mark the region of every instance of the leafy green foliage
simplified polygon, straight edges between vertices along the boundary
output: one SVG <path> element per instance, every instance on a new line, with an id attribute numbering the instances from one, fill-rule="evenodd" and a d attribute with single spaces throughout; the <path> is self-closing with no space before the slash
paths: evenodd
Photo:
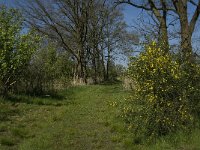
<path id="1" fill-rule="evenodd" d="M 19 12 L 15 9 L 7 9 L 6 7 L 2 6 L 0 10 L 0 63 L 0 81 L 2 85 L 3 89 L 3 93 L 6 94 L 11 86 L 16 83 L 21 73 L 24 68 L 25 68 L 29 61 L 33 52 L 34 52 L 35 48 L 33 43 L 37 40 L 36 39 L 31 33 L 26 34 L 22 34 L 21 32 L 22 28 L 22 18 Z"/>
<path id="2" fill-rule="evenodd" d="M 123 115 L 130 124 L 130 128 L 134 128 L 133 129 L 135 133 L 141 136 L 148 137 L 149 139 L 163 135 L 175 132 L 178 130 L 183 130 L 190 129 L 194 123 L 195 117 L 194 113 L 198 107 L 194 107 L 199 103 L 198 93 L 200 88 L 198 86 L 199 82 L 200 68 L 198 65 L 186 62 L 182 64 L 175 60 L 173 58 L 171 54 L 164 51 L 154 42 L 146 47 L 144 52 L 143 52 L 137 57 L 132 58 L 129 68 L 129 74 L 131 78 L 134 82 L 134 88 L 133 95 L 130 99 L 127 106 L 123 107 Z"/>
<path id="3" fill-rule="evenodd" d="M 63 51 L 59 52 L 56 43 L 48 41 L 45 38 L 45 42 L 43 41 L 40 42 L 40 48 L 37 49 L 32 56 L 31 60 L 27 68 L 27 71 L 25 72 L 21 82 L 21 91 L 30 94 L 36 94 L 38 95 L 51 92 L 51 93 L 56 91 L 54 90 L 69 86 L 70 82 L 70 78 L 72 75 L 72 62 L 69 58 L 69 56 L 67 52 L 63 52 Z"/>

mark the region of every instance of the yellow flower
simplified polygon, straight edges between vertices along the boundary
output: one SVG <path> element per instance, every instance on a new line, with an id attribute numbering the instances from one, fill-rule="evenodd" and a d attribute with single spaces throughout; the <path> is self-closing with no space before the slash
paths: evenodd
<path id="1" fill-rule="evenodd" d="M 167 105 L 168 106 L 170 106 L 172 104 L 168 102 Z"/>
<path id="2" fill-rule="evenodd" d="M 156 42 L 154 40 L 152 43 L 153 46 L 156 46 Z"/>

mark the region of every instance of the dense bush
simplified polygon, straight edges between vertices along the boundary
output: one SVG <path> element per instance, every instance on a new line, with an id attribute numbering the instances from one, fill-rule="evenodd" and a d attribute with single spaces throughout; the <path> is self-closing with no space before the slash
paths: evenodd
<path id="1" fill-rule="evenodd" d="M 40 43 L 40 48 L 38 48 L 32 56 L 28 66 L 27 67 L 26 71 L 21 78 L 20 83 L 16 89 L 15 91 L 36 95 L 45 94 L 49 93 L 56 92 L 56 90 L 60 90 L 61 88 L 68 87 L 70 84 L 70 79 L 72 76 L 72 62 L 69 58 L 69 54 L 63 51 L 59 51 L 55 42 L 47 41 L 45 41 L 45 45 L 42 39 Z"/>
<path id="2" fill-rule="evenodd" d="M 134 85 L 133 96 L 128 100 L 128 104 L 123 109 L 123 115 L 126 119 L 135 133 L 141 136 L 148 137 L 149 139 L 174 132 L 180 130 L 190 129 L 194 124 L 195 119 L 195 115 L 198 109 L 199 97 L 199 84 L 200 72 L 199 65 L 190 63 L 189 62 L 181 63 L 173 58 L 171 54 L 164 51 L 160 47 L 154 42 L 147 46 L 144 51 L 139 56 L 132 58 L 131 62 L 129 66 L 129 72 L 130 78 L 134 81 Z"/>
<path id="3" fill-rule="evenodd" d="M 34 52 L 36 48 L 36 44 L 39 38 L 30 32 L 26 33 L 27 34 L 22 34 L 22 27 L 23 23 L 21 15 L 16 9 L 9 9 L 3 6 L 0 6 L 0 91 L 1 89 L 0 94 L 2 94 L 6 96 L 11 87 L 15 84 L 16 84 L 20 77 L 22 72 L 23 72 L 30 60 L 32 55 Z"/>

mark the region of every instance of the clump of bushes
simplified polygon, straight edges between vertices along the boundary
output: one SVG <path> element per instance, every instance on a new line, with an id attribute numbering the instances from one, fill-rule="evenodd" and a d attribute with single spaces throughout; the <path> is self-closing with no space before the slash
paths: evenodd
<path id="1" fill-rule="evenodd" d="M 141 136 L 146 137 L 149 139 L 175 132 L 179 130 L 189 131 L 195 124 L 196 117 L 198 113 L 199 95 L 200 88 L 199 86 L 200 72 L 200 68 L 198 64 L 187 62 L 181 63 L 177 60 L 168 52 L 162 50 L 160 46 L 153 41 L 150 45 L 146 46 L 144 51 L 138 56 L 132 58 L 129 67 L 128 71 L 130 77 L 134 82 L 133 96 L 128 100 L 128 104 L 123 109 L 123 116 L 129 124 L 129 128 L 133 129 L 135 134 Z"/>

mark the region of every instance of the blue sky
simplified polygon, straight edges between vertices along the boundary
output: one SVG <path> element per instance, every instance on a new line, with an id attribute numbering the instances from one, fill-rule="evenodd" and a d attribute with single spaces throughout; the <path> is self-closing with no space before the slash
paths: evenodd
<path id="1" fill-rule="evenodd" d="M 126 4 L 124 4 L 124 8 L 123 12 L 124 14 L 124 18 L 127 24 L 130 26 L 134 24 L 134 21 L 137 21 L 137 17 L 138 19 L 140 12 L 141 14 L 141 9 L 138 9 L 132 6 L 130 6 Z M 4 4 L 8 6 L 15 6 L 15 3 L 17 0 L 0 0 L 0 4 Z M 189 12 L 189 20 L 191 17 L 190 13 L 191 14 L 193 14 L 194 10 L 195 9 L 191 6 L 193 5 L 189 5 L 188 14 Z M 24 0 L 18 0 L 20 1 L 26 1 Z"/>
<path id="2" fill-rule="evenodd" d="M 127 5 L 123 5 L 125 6 L 123 13 L 124 11 L 124 16 L 125 20 L 129 26 L 130 25 L 133 23 L 133 19 L 136 19 L 141 11 L 142 10 L 139 10 Z M 0 0 L 0 4 L 4 4 L 8 6 L 14 6 L 14 4 L 16 0 Z"/>
<path id="3" fill-rule="evenodd" d="M 129 25 L 131 25 L 135 22 L 133 21 L 137 21 L 137 19 L 140 13 L 141 13 L 141 9 L 138 9 L 132 6 L 125 4 L 123 4 L 124 8 L 123 12 L 124 14 L 124 18 L 126 22 Z M 12 6 L 11 7 L 15 6 L 15 2 L 18 0 L 0 0 L 0 4 L 4 4 L 8 6 Z M 193 14 L 194 10 L 192 6 L 190 4 L 189 6 L 188 13 L 191 14 Z M 19 0 L 22 1 L 26 1 L 24 0 Z M 190 16 L 189 14 L 189 18 L 191 18 Z"/>
<path id="4" fill-rule="evenodd" d="M 11 6 L 12 4 L 15 0 L 0 0 L 0 4 L 4 4 L 8 6 Z"/>

